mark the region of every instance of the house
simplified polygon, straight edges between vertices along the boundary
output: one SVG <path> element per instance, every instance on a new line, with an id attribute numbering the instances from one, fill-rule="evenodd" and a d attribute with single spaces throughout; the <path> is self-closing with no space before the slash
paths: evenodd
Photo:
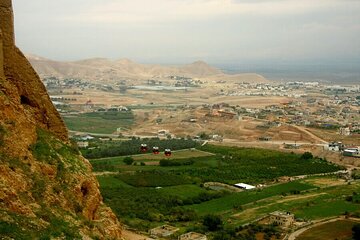
<path id="1" fill-rule="evenodd" d="M 360 149 L 358 148 L 346 148 L 345 150 L 344 148 L 343 155 L 343 156 L 356 157 L 360 157 Z"/>
<path id="2" fill-rule="evenodd" d="M 235 186 L 242 189 L 249 190 L 257 188 L 254 186 L 243 183 L 238 183 L 233 185 Z"/>
<path id="3" fill-rule="evenodd" d="M 89 146 L 89 142 L 85 141 L 80 141 L 82 142 L 77 142 L 78 147 L 81 148 L 87 148 Z"/>
<path id="4" fill-rule="evenodd" d="M 338 151 L 336 152 L 343 150 L 344 145 L 340 142 L 332 142 L 330 143 L 326 146 L 325 147 L 326 150 L 333 151 Z"/>
<path id="5" fill-rule="evenodd" d="M 350 128 L 346 127 L 348 128 L 341 128 L 339 129 L 339 133 L 340 135 L 349 136 L 351 133 Z"/>
<path id="6" fill-rule="evenodd" d="M 269 214 L 269 223 L 271 224 L 275 224 L 281 227 L 286 228 L 290 227 L 294 224 L 295 220 L 294 214 L 292 214 L 289 212 L 276 211 L 274 212 Z"/>
<path id="7" fill-rule="evenodd" d="M 260 141 L 270 141 L 272 138 L 268 136 L 262 136 L 258 138 Z"/>
<path id="8" fill-rule="evenodd" d="M 106 137 L 104 138 L 99 138 L 100 141 L 105 142 L 112 140 L 111 138 Z"/>
<path id="9" fill-rule="evenodd" d="M 169 130 L 159 130 L 158 133 L 158 137 L 161 138 L 165 138 L 170 134 Z"/>
<path id="10" fill-rule="evenodd" d="M 150 230 L 149 231 L 150 236 L 153 237 L 167 237 L 172 235 L 180 229 L 169 225 L 164 225 L 162 226 L 161 226 L 154 228 Z"/>
<path id="11" fill-rule="evenodd" d="M 205 235 L 198 233 L 194 232 L 191 232 L 184 234 L 178 237 L 178 240 L 207 240 L 207 239 L 206 235 Z"/>
<path id="12" fill-rule="evenodd" d="M 225 111 L 226 110 L 218 110 L 218 115 L 219 113 L 220 117 L 222 117 L 230 119 L 234 119 L 236 117 L 237 113 Z"/>
<path id="13" fill-rule="evenodd" d="M 299 149 L 300 147 L 300 145 L 295 144 L 297 143 L 293 144 L 288 144 L 284 143 L 284 148 L 289 149 Z"/>
<path id="14" fill-rule="evenodd" d="M 211 136 L 210 136 L 212 140 L 222 142 L 223 141 L 223 137 L 219 135 L 215 134 Z"/>
<path id="15" fill-rule="evenodd" d="M 92 140 L 95 138 L 89 135 L 85 135 L 87 136 L 83 136 L 79 138 L 84 141 Z"/>

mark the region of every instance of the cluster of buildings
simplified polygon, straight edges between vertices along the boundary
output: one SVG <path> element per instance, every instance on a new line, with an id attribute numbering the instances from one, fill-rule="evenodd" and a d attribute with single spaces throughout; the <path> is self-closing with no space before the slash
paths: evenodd
<path id="1" fill-rule="evenodd" d="M 276 96 L 296 98 L 307 96 L 307 95 L 300 86 L 292 83 L 278 84 L 258 83 L 254 84 L 246 83 L 239 83 L 236 88 L 232 88 L 231 90 L 226 90 L 222 89 L 216 94 L 227 96 Z M 312 83 L 305 83 L 308 84 L 314 84 Z M 309 85 L 312 86 L 314 85 Z"/>
<path id="2" fill-rule="evenodd" d="M 326 150 L 331 151 L 337 152 L 341 152 L 343 156 L 354 157 L 359 157 L 360 159 L 360 147 L 356 146 L 347 146 L 342 143 L 342 142 L 330 142 L 332 143 L 328 143 L 325 147 Z"/>
<path id="3" fill-rule="evenodd" d="M 71 78 L 61 79 L 54 77 L 46 77 L 42 79 L 42 80 L 47 90 L 52 91 L 56 90 L 61 91 L 65 89 L 73 89 L 77 88 L 81 89 L 90 88 L 95 88 L 95 85 L 89 82 L 83 80 Z"/>
<path id="4" fill-rule="evenodd" d="M 176 81 L 175 83 L 175 87 L 198 87 L 202 84 L 204 83 L 204 82 L 198 79 L 194 79 L 190 77 L 181 76 L 177 76 L 173 75 L 168 77 L 171 78 L 169 79 Z"/>
<path id="5" fill-rule="evenodd" d="M 295 101 L 283 101 L 278 104 L 270 105 L 264 108 L 246 108 L 239 106 L 232 106 L 228 112 L 232 112 L 239 115 L 268 120 L 303 126 L 309 126 L 327 129 L 338 129 L 340 135 L 350 135 L 354 133 L 360 132 L 360 99 L 356 92 L 342 95 L 319 95 L 307 96 L 306 89 L 299 90 L 300 91 L 304 91 L 306 94 L 300 97 Z M 220 112 L 216 111 L 212 115 L 221 114 Z M 318 94 L 322 94 L 320 90 L 315 90 Z"/>
<path id="6" fill-rule="evenodd" d="M 275 225 L 280 227 L 284 229 L 288 229 L 292 227 L 296 224 L 296 220 L 294 214 L 287 212 L 279 211 L 275 211 L 262 218 L 258 220 L 259 223 L 264 224 L 271 225 Z M 172 236 L 180 230 L 179 228 L 168 225 L 164 225 L 149 230 L 149 234 L 151 238 L 156 239 L 167 238 Z M 203 234 L 194 232 L 189 232 L 178 236 L 177 240 L 208 240 L 207 236 Z"/>

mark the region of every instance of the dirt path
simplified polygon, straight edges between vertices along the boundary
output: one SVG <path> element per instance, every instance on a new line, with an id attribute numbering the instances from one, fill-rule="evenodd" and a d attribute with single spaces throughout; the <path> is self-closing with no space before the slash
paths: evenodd
<path id="1" fill-rule="evenodd" d="M 314 139 L 323 144 L 325 144 L 328 142 L 314 134 L 308 130 L 306 128 L 294 125 L 290 125 L 292 126 L 298 129 L 298 130 L 303 132 L 310 136 Z"/>
<path id="2" fill-rule="evenodd" d="M 119 173 L 117 172 L 113 172 L 105 171 L 103 172 L 94 172 L 92 173 L 96 176 L 109 175 L 115 175 Z"/>
<path id="3" fill-rule="evenodd" d="M 132 232 L 128 230 L 123 230 L 122 233 L 124 240 L 151 240 L 153 239 L 148 237 L 144 235 L 143 235 L 133 232 Z"/>
<path id="4" fill-rule="evenodd" d="M 308 230 L 314 227 L 324 224 L 334 222 L 345 218 L 343 217 L 336 217 L 336 218 L 321 220 L 320 221 L 313 224 L 309 226 L 307 226 L 303 228 L 299 229 L 296 231 L 290 234 L 285 240 L 294 240 L 303 233 Z"/>
<path id="5" fill-rule="evenodd" d="M 275 205 L 281 203 L 302 199 L 311 198 L 321 195 L 325 194 L 327 193 L 315 193 L 317 194 L 312 194 L 301 196 L 289 196 L 271 203 L 253 208 L 246 209 L 240 213 L 235 214 L 233 215 L 234 217 L 241 216 L 245 216 L 243 215 L 249 216 L 254 215 L 255 211 L 262 208 L 267 208 L 273 205 Z M 248 203 L 250 204 L 246 204 L 243 206 L 254 204 L 252 203 Z M 266 199 L 263 200 L 269 200 L 270 198 Z"/>

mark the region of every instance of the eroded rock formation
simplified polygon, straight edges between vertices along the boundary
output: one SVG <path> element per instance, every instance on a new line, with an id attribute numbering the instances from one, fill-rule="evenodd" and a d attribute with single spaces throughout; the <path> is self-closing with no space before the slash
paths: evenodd
<path id="1" fill-rule="evenodd" d="M 115 216 L 110 209 L 103 204 L 97 180 L 91 173 L 91 166 L 70 143 L 67 136 L 67 130 L 59 114 L 52 104 L 44 86 L 36 73 L 22 53 L 15 45 L 12 5 L 11 0 L 0 0 L 0 165 L 0 224 L 4 232 L 0 232 L 0 238 L 5 237 L 20 239 L 24 237 L 31 238 L 45 237 L 84 238 L 108 238 L 119 239 L 121 235 L 121 228 Z"/>

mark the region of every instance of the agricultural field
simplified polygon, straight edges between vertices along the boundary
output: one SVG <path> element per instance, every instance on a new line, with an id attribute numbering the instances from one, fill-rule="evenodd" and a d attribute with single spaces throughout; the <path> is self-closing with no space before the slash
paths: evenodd
<path id="1" fill-rule="evenodd" d="M 357 222 L 349 220 L 339 220 L 337 221 L 328 223 L 317 226 L 306 231 L 298 237 L 297 236 L 297 240 L 316 240 L 331 239 L 344 240 L 348 240 L 352 239 L 352 228 L 355 224 L 359 224 L 360 222 Z"/>
<path id="2" fill-rule="evenodd" d="M 207 157 L 215 155 L 215 154 L 195 149 L 186 149 L 184 150 L 172 151 L 171 159 L 185 159 L 192 158 Z M 137 155 L 133 156 L 133 158 L 135 161 L 154 160 L 159 160 L 166 159 L 166 158 L 162 152 L 158 155 L 151 154 L 153 153 Z"/>
<path id="3" fill-rule="evenodd" d="M 360 185 L 357 181 L 349 184 L 336 176 L 314 176 L 289 182 L 278 182 L 277 179 L 283 176 L 292 176 L 333 172 L 338 171 L 341 167 L 329 163 L 322 159 L 304 154 L 300 155 L 269 150 L 226 147 L 207 145 L 193 151 L 187 150 L 178 155 L 174 155 L 167 161 L 180 162 L 192 162 L 192 165 L 167 166 L 139 164 L 153 161 L 152 155 L 137 155 L 131 156 L 134 161 L 129 165 L 123 162 L 125 156 L 91 160 L 95 172 L 99 173 L 98 177 L 105 202 L 123 219 L 125 224 L 144 231 L 167 222 L 180 228 L 182 232 L 190 231 L 207 232 L 202 223 L 202 219 L 209 215 L 220 216 L 226 229 L 235 229 L 277 210 L 290 211 L 299 219 L 304 221 L 321 219 L 327 217 L 336 216 L 346 213 L 359 213 L 360 206 L 354 193 L 360 192 Z M 257 189 L 235 193 L 212 190 L 204 187 L 204 183 L 209 181 L 230 184 L 241 182 L 255 185 L 264 184 Z M 114 173 L 101 175 L 101 171 Z"/>
<path id="4" fill-rule="evenodd" d="M 115 132 L 119 128 L 129 128 L 134 122 L 134 116 L 132 112 L 94 112 L 90 113 L 85 113 L 77 115 L 69 115 L 63 116 L 66 125 L 70 130 L 74 131 L 94 133 L 111 134 Z"/>
<path id="5" fill-rule="evenodd" d="M 82 154 L 88 159 L 92 159 L 114 157 L 141 154 L 140 148 L 141 144 L 147 144 L 149 150 L 150 152 L 153 146 L 159 147 L 159 151 L 163 151 L 168 148 L 175 151 L 178 150 L 189 149 L 194 148 L 199 146 L 199 143 L 194 141 L 190 139 L 170 139 L 148 138 L 142 139 L 133 137 L 135 138 L 124 141 L 109 141 L 105 142 L 97 141 L 90 141 L 90 149 L 81 149 Z M 201 153 L 198 151 L 190 151 L 177 154 L 177 155 L 186 157 L 188 153 L 190 157 L 209 155 L 206 153 Z M 141 160 L 145 160 L 146 156 L 153 156 L 151 155 L 142 154 Z"/>

